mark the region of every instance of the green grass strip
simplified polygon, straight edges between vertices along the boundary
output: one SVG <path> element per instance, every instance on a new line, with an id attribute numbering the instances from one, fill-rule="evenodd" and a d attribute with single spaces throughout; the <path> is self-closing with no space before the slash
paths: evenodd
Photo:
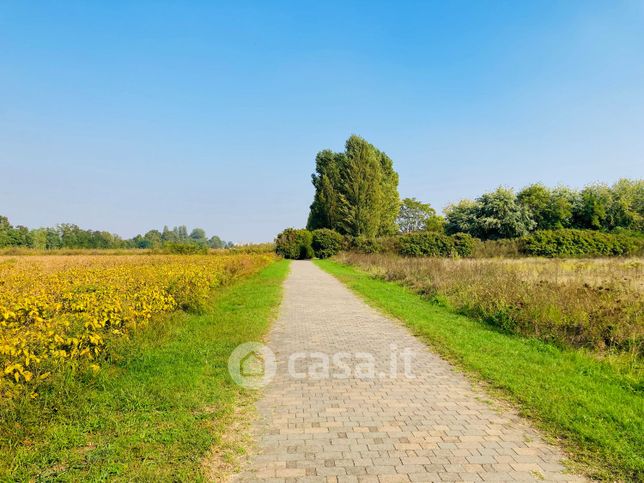
<path id="1" fill-rule="evenodd" d="M 644 401 L 641 382 L 637 384 L 607 364 L 582 351 L 561 349 L 541 341 L 500 332 L 481 322 L 455 313 L 447 308 L 428 301 L 399 284 L 378 279 L 358 269 L 327 260 L 315 261 L 322 268 L 339 279 L 371 305 L 406 323 L 415 335 L 420 337 L 437 352 L 470 374 L 488 383 L 494 393 L 511 400 L 524 416 L 530 417 L 548 435 L 557 439 L 572 458 L 574 468 L 596 478 L 615 480 L 644 481 Z"/>
<path id="2" fill-rule="evenodd" d="M 0 481 L 26 481 L 31 479 L 65 481 L 199 481 L 211 470 L 216 474 L 220 463 L 224 471 L 234 465 L 235 455 L 245 451 L 245 442 L 231 435 L 236 424 L 247 415 L 252 397 L 233 383 L 227 371 L 227 360 L 234 347 L 243 342 L 262 339 L 275 315 L 281 298 L 281 287 L 288 271 L 288 261 L 277 261 L 258 273 L 218 292 L 205 312 L 199 315 L 180 313 L 151 326 L 129 342 L 115 348 L 113 361 L 96 377 L 85 381 L 70 376 L 40 401 L 25 405 L 0 424 Z M 217 450 L 219 462 L 209 469 L 202 464 L 213 445 Z"/>

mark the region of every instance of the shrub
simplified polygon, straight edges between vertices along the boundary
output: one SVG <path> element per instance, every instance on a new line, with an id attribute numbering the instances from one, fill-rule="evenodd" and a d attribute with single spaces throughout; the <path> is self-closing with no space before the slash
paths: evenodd
<path id="1" fill-rule="evenodd" d="M 454 246 L 456 252 L 459 256 L 464 257 L 469 257 L 473 254 L 476 244 L 477 240 L 470 235 L 465 233 L 457 233 L 451 236 Z"/>
<path id="2" fill-rule="evenodd" d="M 352 251 L 369 254 L 370 253 L 381 253 L 384 249 L 380 239 L 375 238 L 363 237 L 354 237 L 349 240 L 349 245 Z"/>
<path id="3" fill-rule="evenodd" d="M 199 244 L 187 242 L 169 242 L 164 244 L 162 252 L 166 253 L 179 254 L 206 254 L 208 251 L 208 246 Z"/>
<path id="4" fill-rule="evenodd" d="M 522 252 L 528 255 L 552 257 L 563 256 L 622 256 L 635 255 L 641 252 L 644 243 L 641 238 L 630 236 L 626 234 L 612 234 L 588 230 L 566 229 L 558 230 L 544 230 L 538 231 L 522 239 L 521 248 Z"/>
<path id="5" fill-rule="evenodd" d="M 448 236 L 440 233 L 430 232 L 417 232 L 401 236 L 398 241 L 398 250 L 401 255 L 406 256 L 420 256 L 443 257 L 453 255 L 456 251 L 454 240 Z"/>
<path id="6" fill-rule="evenodd" d="M 312 232 L 313 236 L 312 247 L 315 253 L 318 258 L 327 258 L 333 256 L 341 250 L 344 239 L 340 234 L 333 230 L 325 228 L 317 229 Z"/>
<path id="7" fill-rule="evenodd" d="M 275 244 L 275 250 L 278 255 L 288 259 L 308 259 L 313 258 L 314 252 L 312 245 L 313 235 L 309 230 L 301 229 L 287 228 L 276 237 Z"/>

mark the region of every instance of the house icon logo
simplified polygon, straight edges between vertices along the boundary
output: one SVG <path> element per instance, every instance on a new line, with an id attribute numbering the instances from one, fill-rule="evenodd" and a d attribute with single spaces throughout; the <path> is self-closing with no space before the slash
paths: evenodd
<path id="1" fill-rule="evenodd" d="M 265 345 L 257 342 L 250 342 L 239 345 L 231 354 L 228 361 L 228 365 L 229 373 L 234 381 L 240 386 L 253 389 L 261 388 L 270 382 L 273 378 L 276 372 L 276 360 L 273 351 Z"/>
<path id="2" fill-rule="evenodd" d="M 242 376 L 247 377 L 261 377 L 265 374 L 264 365 L 264 361 L 262 355 L 256 351 L 252 351 L 242 358 L 240 362 L 240 372 Z"/>

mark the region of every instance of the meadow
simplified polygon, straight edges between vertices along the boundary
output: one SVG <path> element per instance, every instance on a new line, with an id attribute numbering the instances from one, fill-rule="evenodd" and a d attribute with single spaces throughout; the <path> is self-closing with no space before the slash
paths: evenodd
<path id="1" fill-rule="evenodd" d="M 226 416 L 243 405 L 243 394 L 228 381 L 227 371 L 214 368 L 223 367 L 230 351 L 239 343 L 261 337 L 279 300 L 280 286 L 287 265 L 275 263 L 275 255 L 262 253 L 191 255 L 127 254 L 113 255 L 0 256 L 0 414 L 0 453 L 4 464 L 0 465 L 0 478 L 19 479 L 46 476 L 63 480 L 110 475 L 126 479 L 156 475 L 194 479 L 203 476 L 202 459 L 233 422 Z M 145 448 L 147 464 L 140 461 L 134 448 Z"/>
<path id="2" fill-rule="evenodd" d="M 346 284 L 373 306 L 402 321 L 434 350 L 483 384 L 493 396 L 508 399 L 521 414 L 528 417 L 568 453 L 573 469 L 596 479 L 615 481 L 640 481 L 644 472 L 644 414 L 642 410 L 642 357 L 642 259 L 462 259 L 406 258 L 390 255 L 343 253 L 332 259 L 315 262 Z"/>
<path id="3" fill-rule="evenodd" d="M 379 278 L 399 282 L 431 300 L 510 332 L 537 338 L 562 346 L 588 349 L 603 354 L 626 354 L 631 361 L 638 361 L 644 348 L 644 258 L 567 259 L 517 258 L 454 259 L 450 258 L 407 258 L 393 255 L 342 253 L 338 260 L 358 267 Z"/>

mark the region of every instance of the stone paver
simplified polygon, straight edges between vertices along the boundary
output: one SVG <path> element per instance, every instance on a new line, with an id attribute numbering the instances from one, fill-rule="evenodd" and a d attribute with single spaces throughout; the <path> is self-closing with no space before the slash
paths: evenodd
<path id="1" fill-rule="evenodd" d="M 517 481 L 531 480 L 562 481 L 584 481 L 580 477 L 565 473 L 561 461 L 563 455 L 557 448 L 545 443 L 536 431 L 515 414 L 495 404 L 486 403 L 486 395 L 409 333 L 406 328 L 376 312 L 335 279 L 310 262 L 293 262 L 287 279 L 280 314 L 270 335 L 269 345 L 277 356 L 278 368 L 275 378 L 266 388 L 257 406 L 259 417 L 256 427 L 258 454 L 252 457 L 247 470 L 235 478 L 239 481 L 300 482 Z M 349 352 L 352 356 L 344 359 L 352 369 L 367 359 L 358 352 L 371 353 L 375 360 L 375 377 L 366 379 L 369 364 L 357 366 L 362 371 L 345 378 L 293 378 L 288 373 L 288 357 L 301 351 L 326 353 Z M 409 347 L 414 354 L 410 367 L 415 377 L 410 379 L 403 374 L 402 350 Z M 294 363 L 296 370 L 319 369 L 319 359 L 311 357 Z M 391 378 L 391 344 L 397 345 L 398 377 Z M 342 373 L 331 361 L 331 375 Z"/>

